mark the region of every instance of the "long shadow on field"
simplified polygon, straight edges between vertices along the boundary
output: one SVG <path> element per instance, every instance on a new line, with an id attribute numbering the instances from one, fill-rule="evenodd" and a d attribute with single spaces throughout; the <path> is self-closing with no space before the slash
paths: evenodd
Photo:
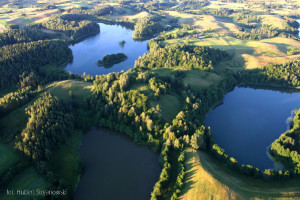
<path id="1" fill-rule="evenodd" d="M 196 172 L 196 170 L 192 170 L 192 169 L 194 166 L 195 165 L 193 161 L 192 162 L 193 156 L 193 152 L 186 152 L 185 156 L 187 160 L 186 161 L 187 164 L 185 166 L 186 170 L 186 174 L 185 175 L 183 188 L 181 194 L 182 195 L 186 194 L 193 186 L 195 183 L 195 181 L 191 180 L 193 176 Z"/>

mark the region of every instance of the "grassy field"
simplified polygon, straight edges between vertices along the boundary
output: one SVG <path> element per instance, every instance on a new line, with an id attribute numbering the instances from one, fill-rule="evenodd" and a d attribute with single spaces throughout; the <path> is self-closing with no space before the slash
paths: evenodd
<path id="1" fill-rule="evenodd" d="M 277 16 L 273 15 L 262 15 L 260 16 L 261 18 L 262 24 L 270 25 L 275 28 L 282 29 L 283 29 L 283 25 L 282 25 L 284 21 L 283 19 Z"/>
<path id="2" fill-rule="evenodd" d="M 35 190 L 39 189 L 40 190 L 44 190 L 46 189 L 51 185 L 42 178 L 31 166 L 30 168 L 26 169 L 18 175 L 15 178 L 7 187 L 8 189 L 13 190 L 15 195 L 17 192 L 16 190 Z M 0 193 L 0 199 L 7 200 L 25 200 L 40 199 L 44 197 L 42 196 L 20 196 L 16 195 L 12 196 L 8 196 L 6 195 L 6 191 L 5 189 L 1 195 Z"/>
<path id="3" fill-rule="evenodd" d="M 256 179 L 244 176 L 227 168 L 220 162 L 203 151 L 197 151 L 191 148 L 185 149 L 186 155 L 186 159 L 185 163 L 187 172 L 180 199 L 192 200 L 195 199 L 218 199 L 222 200 L 231 199 L 300 199 L 300 184 L 299 186 L 300 179 L 280 180 L 278 181 L 266 182 L 260 179 Z"/>
<path id="4" fill-rule="evenodd" d="M 185 163 L 186 170 L 186 174 L 182 191 L 179 199 L 184 200 L 212 199 L 221 200 L 236 199 L 237 195 L 236 193 L 231 191 L 227 186 L 223 184 L 213 177 L 213 175 L 208 172 L 203 168 L 202 163 L 202 157 L 200 157 L 198 152 L 190 148 L 185 151 L 186 160 Z"/>
<path id="5" fill-rule="evenodd" d="M 56 172 L 58 176 L 63 178 L 69 182 L 70 183 L 72 183 L 72 187 L 75 189 L 76 186 L 79 179 L 78 169 L 77 167 L 79 162 L 81 162 L 81 159 L 79 154 L 78 149 L 81 143 L 82 133 L 83 132 L 79 130 L 75 130 L 72 135 L 68 138 L 67 143 L 61 147 L 60 148 L 54 155 L 51 161 L 50 162 L 53 167 L 54 172 Z"/>
<path id="6" fill-rule="evenodd" d="M 217 17 L 206 15 L 197 15 L 181 13 L 174 11 L 165 11 L 167 19 L 178 18 L 180 23 L 184 23 L 192 25 L 196 28 L 203 30 L 209 30 L 210 32 L 206 38 L 202 39 L 190 38 L 191 39 L 184 38 L 172 39 L 163 41 L 162 45 L 169 45 L 181 43 L 182 44 L 190 44 L 198 46 L 208 46 L 225 50 L 234 56 L 231 61 L 220 63 L 219 68 L 235 67 L 235 69 L 248 69 L 259 68 L 271 63 L 279 64 L 295 59 L 300 58 L 300 56 L 289 56 L 286 54 L 288 48 L 295 47 L 299 48 L 300 42 L 292 39 L 277 37 L 275 38 L 265 39 L 258 41 L 241 40 L 233 37 L 235 33 L 242 33 L 238 28 L 238 24 L 228 17 Z M 283 18 L 273 15 L 260 15 L 261 19 L 261 24 L 271 25 L 273 28 L 282 29 Z M 245 4 L 228 3 L 218 2 L 213 2 L 207 7 L 212 8 L 228 7 L 235 8 L 239 7 L 241 8 L 254 9 L 248 6 L 245 7 Z"/>
<path id="7" fill-rule="evenodd" d="M 92 83 L 88 82 L 79 81 L 71 80 L 64 80 L 66 81 L 55 82 L 52 84 L 48 86 L 48 91 L 55 96 L 56 96 L 60 99 L 69 100 L 70 98 L 70 94 L 72 94 L 74 99 L 77 103 L 83 103 L 86 98 L 88 98 L 91 93 L 92 85 Z"/>
<path id="8" fill-rule="evenodd" d="M 226 62 L 221 63 L 222 67 L 229 67 L 232 65 L 237 66 L 248 69 L 259 68 L 271 63 L 280 64 L 288 61 L 292 59 L 296 59 L 300 57 L 299 55 L 293 56 L 289 56 L 286 54 L 289 48 L 294 47 L 299 48 L 300 42 L 292 39 L 277 37 L 275 38 L 265 39 L 258 41 L 254 41 L 242 40 L 238 39 L 228 36 L 213 36 L 215 37 L 200 39 L 185 39 L 185 38 L 165 40 L 162 45 L 170 45 L 179 43 L 184 44 L 188 43 L 197 46 L 208 46 L 225 50 L 232 54 L 233 54 L 233 59 Z"/>
<path id="9" fill-rule="evenodd" d="M 33 104 L 33 103 L 36 98 L 33 98 L 35 99 L 26 104 L 9 113 L 0 119 L 0 123 L 1 137 L 0 135 L 1 142 L 5 142 L 9 141 L 14 138 L 15 135 L 19 133 L 25 128 L 27 121 L 28 117 L 25 112 L 25 110 L 28 106 Z"/>
<path id="10" fill-rule="evenodd" d="M 160 106 L 161 112 L 160 112 L 163 118 L 168 121 L 171 122 L 177 115 L 181 110 L 182 106 L 182 102 L 181 98 L 178 94 L 174 93 L 170 93 L 172 94 L 167 94 L 161 95 L 158 101 L 152 101 L 150 102 L 153 107 L 155 107 L 158 105 Z"/>
<path id="11" fill-rule="evenodd" d="M 195 71 L 184 71 L 185 75 L 184 80 L 183 78 L 184 83 L 188 84 L 195 90 L 201 90 L 209 87 L 211 84 L 216 83 L 221 80 L 221 78 L 220 76 L 216 74 L 198 70 L 193 70 Z"/>
<path id="12" fill-rule="evenodd" d="M 1 144 L 0 142 L 0 153 L 1 151 L 0 158 L 0 176 L 11 166 L 18 162 L 20 158 L 19 155 L 15 151 L 12 146 L 5 144 Z"/>

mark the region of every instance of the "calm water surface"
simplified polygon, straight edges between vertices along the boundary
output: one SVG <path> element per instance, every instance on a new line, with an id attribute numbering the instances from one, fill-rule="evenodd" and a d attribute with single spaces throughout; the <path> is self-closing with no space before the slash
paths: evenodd
<path id="1" fill-rule="evenodd" d="M 300 37 L 300 27 L 297 29 L 299 30 L 298 35 L 299 39 Z M 295 20 L 297 21 L 300 26 L 300 19 Z"/>
<path id="2" fill-rule="evenodd" d="M 133 40 L 132 37 L 133 31 L 130 30 L 118 25 L 108 25 L 99 23 L 100 27 L 100 33 L 94 36 L 88 38 L 79 43 L 74 45 L 70 47 L 73 53 L 73 61 L 66 66 L 66 70 L 71 72 L 75 74 L 81 74 L 85 73 L 91 75 L 96 75 L 107 74 L 111 72 L 119 72 L 122 70 L 126 71 L 131 68 L 133 68 L 135 60 L 140 56 L 148 52 L 147 47 L 147 41 L 142 42 Z M 112 67 L 107 69 L 103 67 L 100 67 L 96 64 L 98 60 L 102 59 L 105 54 L 112 54 L 115 53 L 123 53 L 129 57 L 126 61 L 116 64 Z M 123 40 L 126 42 L 123 48 L 119 43 Z"/>
<path id="3" fill-rule="evenodd" d="M 83 163 L 85 167 L 85 171 L 81 178 L 77 189 L 74 196 L 76 200 L 86 200 L 90 199 L 109 200 L 135 200 L 150 199 L 150 194 L 152 191 L 155 184 L 159 178 L 160 172 L 159 155 L 148 148 L 144 146 L 138 146 L 132 141 L 114 131 L 107 129 L 94 129 L 83 135 L 82 143 L 79 150 Z"/>
<path id="4" fill-rule="evenodd" d="M 291 115 L 292 110 L 300 107 L 300 93 L 292 93 L 292 94 L 269 90 L 248 88 L 236 87 L 233 91 L 228 93 L 223 100 L 223 104 L 218 106 L 209 113 L 205 121 L 206 125 L 210 126 L 216 142 L 222 148 L 231 156 L 235 157 L 240 164 L 250 164 L 263 170 L 267 168 L 274 168 L 274 164 L 267 155 L 267 147 L 284 132 L 287 130 L 288 125 L 287 120 Z"/>

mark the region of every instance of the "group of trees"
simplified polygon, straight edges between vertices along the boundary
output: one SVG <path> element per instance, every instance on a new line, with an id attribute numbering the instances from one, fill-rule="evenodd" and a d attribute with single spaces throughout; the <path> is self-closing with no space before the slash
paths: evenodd
<path id="1" fill-rule="evenodd" d="M 284 31 L 290 33 L 294 34 L 298 33 L 299 24 L 293 19 L 288 17 L 283 18 L 286 20 L 282 23 L 283 29 Z"/>
<path id="2" fill-rule="evenodd" d="M 7 94 L 1 98 L 0 99 L 0 118 L 9 112 L 10 112 L 14 110 L 21 105 L 25 104 L 26 103 L 32 99 L 35 95 L 35 93 L 29 90 L 24 90 L 26 91 L 20 91 L 12 92 Z"/>
<path id="3" fill-rule="evenodd" d="M 99 33 L 100 31 L 99 27 L 97 23 L 85 20 L 81 20 L 85 18 L 85 16 L 73 14 L 69 14 L 67 15 L 57 15 L 53 16 L 46 21 L 42 22 L 41 25 L 46 28 L 52 30 L 59 31 L 63 31 L 66 35 L 67 36 L 71 38 L 71 40 L 78 40 L 84 37 L 95 34 Z"/>
<path id="4" fill-rule="evenodd" d="M 207 0 L 199 0 L 195 1 L 187 0 L 183 0 L 185 1 L 181 1 L 180 6 L 179 5 L 176 9 L 177 11 L 192 10 L 198 10 L 206 6 L 210 5 L 210 2 Z"/>
<path id="5" fill-rule="evenodd" d="M 223 8 L 217 9 L 213 9 L 201 8 L 203 9 L 195 10 L 188 10 L 184 11 L 184 12 L 192 14 L 201 15 L 210 15 L 220 17 L 227 17 L 231 15 L 231 14 L 235 12 L 231 9 Z"/>
<path id="6" fill-rule="evenodd" d="M 153 69 L 158 68 L 169 68 L 177 66 L 181 66 L 187 69 L 195 69 L 208 70 L 212 70 L 214 64 L 221 60 L 229 57 L 229 54 L 226 52 L 218 49 L 214 49 L 206 46 L 196 47 L 189 45 L 179 45 L 181 44 L 167 46 L 163 48 L 157 46 L 156 47 L 154 43 L 150 48 L 150 52 L 144 55 L 138 59 L 135 63 L 135 68 L 149 68 Z"/>
<path id="7" fill-rule="evenodd" d="M 261 17 L 254 15 L 246 14 L 242 12 L 243 13 L 237 13 L 233 15 L 233 20 L 236 22 L 248 25 L 248 24 L 253 23 L 259 23 L 261 21 Z"/>
<path id="8" fill-rule="evenodd" d="M 97 125 L 104 126 L 111 128 L 124 133 L 135 140 L 135 142 L 147 144 L 157 151 L 160 147 L 160 143 L 158 139 L 160 127 L 159 123 L 159 117 L 153 108 L 148 108 L 148 97 L 136 90 L 125 91 L 138 74 L 127 72 L 122 74 L 118 73 L 113 73 L 103 76 L 95 77 L 93 95 L 89 102 L 89 107 L 96 112 Z"/>
<path id="9" fill-rule="evenodd" d="M 149 37 L 153 37 L 154 35 L 155 34 L 162 31 L 163 29 L 163 27 L 157 22 L 152 18 L 150 17 L 146 17 L 144 18 L 138 19 L 138 20 L 135 25 L 134 28 L 133 38 L 140 39 Z"/>
<path id="10" fill-rule="evenodd" d="M 162 81 L 158 79 L 158 80 L 154 77 L 150 79 L 149 80 L 149 87 L 154 93 L 154 100 L 158 100 L 158 99 L 161 94 L 166 94 L 167 92 L 168 83 Z"/>
<path id="11" fill-rule="evenodd" d="M 275 37 L 279 35 L 279 33 L 276 29 L 275 31 L 271 26 L 266 25 L 262 25 L 262 27 L 258 28 L 251 29 L 251 32 L 249 33 L 242 33 L 235 34 L 235 37 L 239 39 L 246 40 L 260 40 L 266 38 L 270 38 Z"/>
<path id="12" fill-rule="evenodd" d="M 290 38 L 298 40 L 298 38 L 296 37 L 298 25 L 296 21 L 290 18 L 285 18 L 285 19 L 282 25 L 284 27 L 281 29 L 275 28 L 270 25 L 266 25 L 264 24 L 259 28 L 255 28 L 254 24 L 246 23 L 242 24 L 242 26 L 246 26 L 246 27 L 251 29 L 251 31 L 249 32 L 243 33 L 239 33 L 235 34 L 235 37 L 239 39 L 248 40 L 260 40 L 266 38 L 270 38 L 279 36 L 282 37 Z M 260 21 L 260 18 L 255 16 L 256 15 L 246 15 L 248 16 L 252 16 L 251 19 L 253 18 L 257 20 L 253 20 L 250 22 L 256 22 L 256 23 Z M 242 16 L 240 15 L 235 15 L 233 18 L 235 21 L 241 23 L 240 18 L 241 17 L 237 18 L 236 16 Z M 246 18 L 246 22 L 249 22 L 248 18 Z"/>
<path id="13" fill-rule="evenodd" d="M 57 149 L 58 145 L 64 144 L 68 135 L 72 132 L 73 126 L 73 117 L 71 113 L 70 105 L 61 101 L 54 97 L 49 94 L 44 94 L 41 98 L 37 99 L 32 106 L 30 106 L 25 110 L 29 117 L 26 127 L 18 138 L 15 144 L 15 148 L 19 150 L 25 154 L 30 160 L 39 161 L 46 160 L 50 159 L 55 149 Z"/>
<path id="14" fill-rule="evenodd" d="M 300 109 L 294 111 L 294 115 L 295 115 L 292 121 L 291 122 L 291 128 L 287 132 L 282 134 L 278 139 L 273 142 L 270 149 L 270 153 L 278 160 L 284 163 L 287 168 L 289 171 L 289 175 L 293 175 L 294 174 L 299 175 L 300 173 Z"/>
<path id="15" fill-rule="evenodd" d="M 170 148 L 168 146 L 164 145 L 162 148 L 162 150 L 160 156 L 161 163 L 163 167 L 158 181 L 156 183 L 153 188 L 153 190 L 151 194 L 151 200 L 156 200 L 163 199 L 166 193 L 166 191 L 165 191 L 170 181 L 170 174 L 171 166 L 169 157 L 170 152 Z"/>
<path id="16" fill-rule="evenodd" d="M 176 28 L 174 32 L 172 31 L 171 33 L 167 33 L 164 31 L 155 39 L 159 41 L 162 40 L 175 39 L 184 37 L 188 35 L 194 34 L 198 34 L 199 32 L 199 31 L 195 29 L 194 30 L 192 26 L 186 24 L 182 24 L 184 25 L 181 25 L 181 30 L 180 28 Z"/>

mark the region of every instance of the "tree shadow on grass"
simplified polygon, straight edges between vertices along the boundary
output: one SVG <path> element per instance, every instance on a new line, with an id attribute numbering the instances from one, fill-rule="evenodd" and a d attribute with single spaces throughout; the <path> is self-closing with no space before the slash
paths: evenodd
<path id="1" fill-rule="evenodd" d="M 187 158 L 185 167 L 186 173 L 184 179 L 184 184 L 181 193 L 180 197 L 187 193 L 190 189 L 192 189 L 195 183 L 196 182 L 192 180 L 193 175 L 196 173 L 196 170 L 192 170 L 192 169 L 195 165 L 194 161 L 193 163 L 192 161 L 194 154 L 193 156 L 193 152 L 186 152 L 185 154 L 186 160 Z"/>

